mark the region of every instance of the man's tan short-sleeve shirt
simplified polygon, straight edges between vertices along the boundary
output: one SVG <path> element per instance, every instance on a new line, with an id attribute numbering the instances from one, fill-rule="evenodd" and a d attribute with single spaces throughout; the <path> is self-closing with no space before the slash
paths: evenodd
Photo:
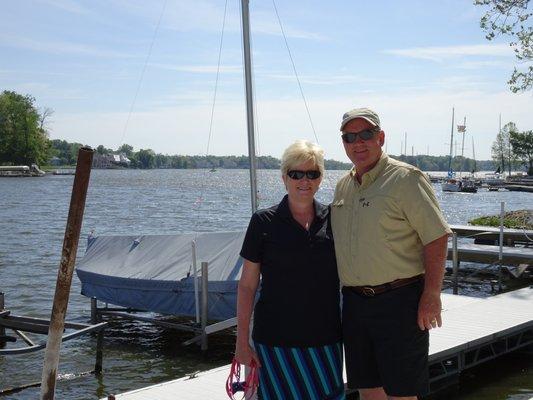
<path id="1" fill-rule="evenodd" d="M 354 169 L 340 179 L 336 187 L 331 216 L 339 274 L 342 286 L 378 285 L 398 279 L 411 277 L 424 272 L 423 259 L 423 246 L 451 232 L 442 214 L 429 179 L 425 174 L 415 167 L 388 157 L 384 152 L 375 167 L 364 175 L 361 184 L 357 183 Z"/>

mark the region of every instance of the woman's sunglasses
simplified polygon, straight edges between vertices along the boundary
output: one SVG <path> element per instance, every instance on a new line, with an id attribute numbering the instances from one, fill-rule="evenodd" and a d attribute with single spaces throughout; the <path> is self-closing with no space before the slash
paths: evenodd
<path id="1" fill-rule="evenodd" d="M 358 136 L 363 140 L 365 141 L 370 139 L 379 131 L 375 129 L 371 129 L 369 130 L 365 130 L 355 133 L 345 133 L 341 135 L 342 139 L 345 143 L 351 143 L 355 142 Z"/>
<path id="2" fill-rule="evenodd" d="M 296 170 L 291 170 L 287 172 L 287 174 L 291 179 L 298 180 L 299 180 L 305 177 L 304 176 L 311 180 L 313 180 L 317 179 L 321 176 L 321 172 L 318 170 L 310 170 L 306 171 Z"/>

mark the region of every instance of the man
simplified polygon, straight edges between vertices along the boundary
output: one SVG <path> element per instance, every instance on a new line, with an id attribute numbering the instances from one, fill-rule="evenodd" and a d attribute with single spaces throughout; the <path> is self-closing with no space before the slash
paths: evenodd
<path id="1" fill-rule="evenodd" d="M 345 113 L 340 128 L 346 154 L 355 166 L 338 182 L 332 207 L 332 222 L 340 281 L 343 287 L 343 333 L 345 349 L 348 387 L 358 389 L 362 400 L 414 399 L 428 392 L 428 366 L 429 330 L 442 325 L 440 295 L 446 257 L 448 235 L 451 231 L 444 219 L 428 177 L 415 167 L 389 158 L 382 150 L 385 138 L 378 115 L 370 109 L 360 108 Z"/>

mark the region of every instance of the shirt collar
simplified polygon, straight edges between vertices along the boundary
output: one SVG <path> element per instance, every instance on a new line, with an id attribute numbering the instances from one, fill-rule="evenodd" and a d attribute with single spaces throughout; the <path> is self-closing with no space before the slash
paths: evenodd
<path id="1" fill-rule="evenodd" d="M 288 199 L 288 195 L 286 194 L 281 201 L 278 206 L 277 211 L 282 217 L 289 219 L 293 219 L 292 214 L 289 207 Z M 315 219 L 323 219 L 327 217 L 328 211 L 328 206 L 323 204 L 319 202 L 314 199 L 313 201 L 314 205 L 315 215 Z"/>
<path id="2" fill-rule="evenodd" d="M 373 183 L 377 178 L 379 176 L 380 176 L 388 162 L 388 155 L 382 151 L 380 158 L 375 166 L 369 171 L 364 174 L 362 178 L 361 187 L 366 187 Z M 350 173 L 355 182 L 358 184 L 356 177 L 356 168 L 355 166 L 351 169 Z"/>

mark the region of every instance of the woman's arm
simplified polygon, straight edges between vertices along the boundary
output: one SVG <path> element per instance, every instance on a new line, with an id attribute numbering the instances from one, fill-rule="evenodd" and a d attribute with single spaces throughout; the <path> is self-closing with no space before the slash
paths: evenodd
<path id="1" fill-rule="evenodd" d="M 253 358 L 258 366 L 260 364 L 256 354 L 251 347 L 249 343 L 249 331 L 251 316 L 253 310 L 255 298 L 260 276 L 260 263 L 255 263 L 245 259 L 244 262 L 241 277 L 238 286 L 237 313 L 237 337 L 235 357 L 241 364 L 250 365 Z"/>

